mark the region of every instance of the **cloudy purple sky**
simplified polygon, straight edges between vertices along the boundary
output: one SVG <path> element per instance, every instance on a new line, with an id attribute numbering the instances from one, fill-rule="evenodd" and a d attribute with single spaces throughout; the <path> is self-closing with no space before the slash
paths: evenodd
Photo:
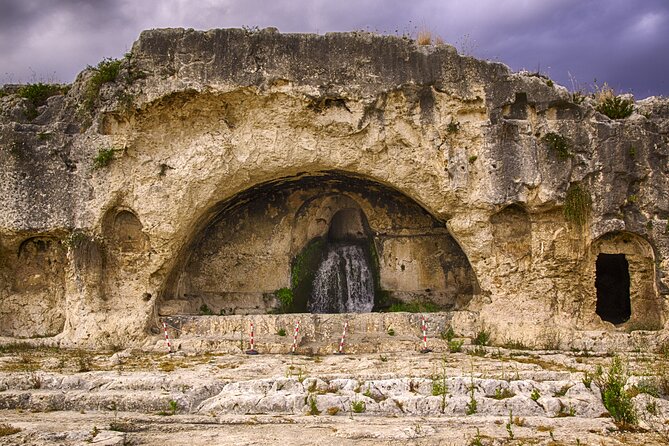
<path id="1" fill-rule="evenodd" d="M 605 81 L 620 92 L 633 92 L 638 99 L 651 95 L 669 95 L 669 0 L 314 0 L 0 0 L 0 83 L 43 81 L 71 82 L 86 65 L 94 65 L 104 57 L 122 57 L 143 29 L 162 27 L 189 27 L 199 29 L 230 27 L 276 27 L 283 32 L 306 32 L 319 33 L 365 29 L 390 34 L 415 33 L 417 28 L 427 28 L 460 50 L 477 57 L 500 61 L 515 69 L 540 70 L 561 84 L 571 88 L 571 78 L 586 88 L 596 79 L 600 84 Z"/>

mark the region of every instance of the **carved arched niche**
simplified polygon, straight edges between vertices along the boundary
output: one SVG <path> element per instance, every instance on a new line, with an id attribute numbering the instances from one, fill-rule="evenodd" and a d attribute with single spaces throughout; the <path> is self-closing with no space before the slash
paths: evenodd
<path id="1" fill-rule="evenodd" d="M 490 220 L 492 224 L 492 228 L 495 248 L 505 255 L 517 260 L 531 256 L 531 222 L 527 212 L 523 207 L 513 204 L 504 208 L 491 216 Z"/>
<path id="2" fill-rule="evenodd" d="M 142 232 L 143 227 L 140 221 L 132 211 L 125 209 L 113 209 L 106 214 L 104 222 L 104 230 L 108 248 L 113 251 L 124 253 L 141 253 L 147 247 L 147 236 Z"/>
<path id="3" fill-rule="evenodd" d="M 2 290 L 0 297 L 0 335 L 21 337 L 52 336 L 62 332 L 65 321 L 65 283 L 66 251 L 59 239 L 51 237 L 34 237 L 23 241 L 19 246 L 15 261 L 7 262 L 12 270 L 10 274 L 13 280 L 9 289 Z"/>
<path id="4" fill-rule="evenodd" d="M 396 190 L 367 179 L 331 172 L 321 174 L 283 179 L 255 187 L 217 205 L 208 222 L 202 224 L 177 258 L 177 265 L 169 275 L 158 306 L 159 314 L 211 312 L 218 314 L 238 314 L 261 313 L 279 310 L 278 291 L 292 288 L 296 262 L 310 244 L 341 238 L 357 238 L 367 244 L 379 297 L 385 296 L 385 303 L 376 301 L 375 310 L 393 301 L 428 301 L 443 309 L 463 308 L 479 289 L 475 275 L 465 254 L 449 233 L 444 223 L 437 220 L 414 201 Z M 305 311 L 305 308 L 293 308 L 292 311 Z"/>
<path id="5" fill-rule="evenodd" d="M 647 241 L 638 235 L 626 232 L 611 232 L 603 235 L 592 243 L 586 266 L 586 300 L 582 316 L 611 323 L 626 330 L 656 330 L 662 328 L 665 320 L 664 309 L 656 288 L 655 279 L 655 266 L 653 249 Z"/>

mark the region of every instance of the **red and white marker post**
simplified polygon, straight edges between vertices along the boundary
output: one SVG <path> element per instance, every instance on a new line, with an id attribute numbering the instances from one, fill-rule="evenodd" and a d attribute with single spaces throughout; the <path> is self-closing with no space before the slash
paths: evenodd
<path id="1" fill-rule="evenodd" d="M 169 339 L 166 322 L 165 324 L 164 320 L 162 323 L 164 330 L 165 339 L 168 347 L 168 353 L 171 354 L 172 354 L 172 348 L 171 343 Z"/>
<path id="2" fill-rule="evenodd" d="M 257 355 L 258 353 L 259 352 L 255 349 L 254 336 L 254 325 L 252 321 L 250 324 L 250 349 L 245 352 L 246 354 L 251 355 Z"/>
<path id="3" fill-rule="evenodd" d="M 346 335 L 348 327 L 348 321 L 345 321 L 345 322 L 341 339 L 339 344 L 339 348 L 337 354 L 344 354 L 344 347 Z"/>
<path id="4" fill-rule="evenodd" d="M 293 338 L 293 342 L 291 350 L 291 354 L 295 354 L 296 353 L 297 343 L 297 339 L 299 331 L 300 321 L 298 320 L 295 325 L 294 335 Z"/>
<path id="5" fill-rule="evenodd" d="M 432 351 L 432 350 L 427 347 L 427 323 L 424 316 L 421 316 L 421 326 L 423 337 L 423 348 L 419 351 L 422 353 L 428 353 Z"/>

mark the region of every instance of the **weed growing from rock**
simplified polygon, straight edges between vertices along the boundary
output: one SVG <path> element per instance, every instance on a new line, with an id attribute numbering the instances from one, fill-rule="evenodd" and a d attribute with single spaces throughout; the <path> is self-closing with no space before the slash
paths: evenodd
<path id="1" fill-rule="evenodd" d="M 89 66 L 94 72 L 89 81 L 85 92 L 83 106 L 86 111 L 92 111 L 92 110 L 99 95 L 100 89 L 103 84 L 115 81 L 119 74 L 122 61 L 117 59 L 105 58 L 95 67 Z"/>
<path id="2" fill-rule="evenodd" d="M 203 304 L 199 309 L 199 314 L 201 315 L 205 315 L 210 316 L 214 314 L 212 310 L 205 304 Z"/>
<path id="3" fill-rule="evenodd" d="M 582 186 L 578 184 L 572 184 L 567 191 L 563 211 L 564 216 L 567 220 L 582 226 L 586 221 L 589 215 L 592 204 L 592 200 L 588 191 Z"/>
<path id="4" fill-rule="evenodd" d="M 571 142 L 565 137 L 559 134 L 551 132 L 543 136 L 542 140 L 547 146 L 550 149 L 555 153 L 560 160 L 565 160 L 572 156 L 571 149 Z"/>
<path id="5" fill-rule="evenodd" d="M 457 353 L 462 351 L 462 346 L 464 342 L 463 340 L 452 340 L 448 342 L 449 353 Z"/>
<path id="6" fill-rule="evenodd" d="M 317 416 L 321 414 L 321 411 L 319 411 L 317 405 L 316 398 L 312 396 L 312 397 L 309 398 L 309 409 L 308 414 L 313 416 Z"/>
<path id="7" fill-rule="evenodd" d="M 356 401 L 358 400 L 351 402 L 351 408 L 354 413 L 362 413 L 366 411 L 366 405 L 364 401 Z"/>
<path id="8" fill-rule="evenodd" d="M 602 98 L 596 107 L 597 111 L 605 115 L 611 119 L 624 119 L 630 116 L 634 110 L 633 101 L 629 99 L 625 99 L 615 95 L 611 90 L 611 95 Z"/>
<path id="9" fill-rule="evenodd" d="M 491 337 L 491 333 L 490 331 L 485 329 L 486 328 L 481 328 L 477 333 L 473 341 L 474 345 L 481 346 L 488 346 L 490 343 Z"/>
<path id="10" fill-rule="evenodd" d="M 107 148 L 103 148 L 99 150 L 97 155 L 93 160 L 93 167 L 96 169 L 100 169 L 109 165 L 114 159 L 114 155 L 116 150 L 112 147 Z"/>
<path id="11" fill-rule="evenodd" d="M 536 403 L 541 396 L 540 393 L 538 389 L 534 388 L 531 393 L 530 398 Z"/>
<path id="12" fill-rule="evenodd" d="M 275 293 L 275 295 L 279 302 L 280 306 L 280 311 L 284 313 L 288 313 L 293 303 L 294 297 L 293 291 L 289 288 L 279 288 Z"/>
<path id="13" fill-rule="evenodd" d="M 614 356 L 608 370 L 604 372 L 601 366 L 598 366 L 594 379 L 601 391 L 602 400 L 604 405 L 611 415 L 621 428 L 626 428 L 636 425 L 638 421 L 637 413 L 631 398 L 624 388 L 626 384 L 629 376 L 627 368 L 619 356 Z"/>
<path id="14" fill-rule="evenodd" d="M 3 424 L 0 424 L 0 437 L 12 435 L 17 433 L 21 431 L 21 429 L 5 423 L 1 423 Z"/>
<path id="15" fill-rule="evenodd" d="M 38 82 L 39 83 L 28 84 L 20 88 L 17 92 L 18 96 L 27 99 L 27 107 L 25 112 L 26 116 L 30 121 L 34 119 L 39 115 L 37 108 L 46 104 L 48 98 L 52 96 L 63 94 L 67 92 L 67 88 L 61 85 Z"/>

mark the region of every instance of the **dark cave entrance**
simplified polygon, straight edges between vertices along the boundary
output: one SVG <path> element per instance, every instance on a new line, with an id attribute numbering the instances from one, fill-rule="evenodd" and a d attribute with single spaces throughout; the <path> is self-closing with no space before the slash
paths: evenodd
<path id="1" fill-rule="evenodd" d="M 610 322 L 614 324 L 621 324 L 629 320 L 631 316 L 630 283 L 629 264 L 624 254 L 599 254 L 596 261 L 596 273 L 595 286 L 597 291 L 596 314 L 600 316 L 602 320 Z"/>

